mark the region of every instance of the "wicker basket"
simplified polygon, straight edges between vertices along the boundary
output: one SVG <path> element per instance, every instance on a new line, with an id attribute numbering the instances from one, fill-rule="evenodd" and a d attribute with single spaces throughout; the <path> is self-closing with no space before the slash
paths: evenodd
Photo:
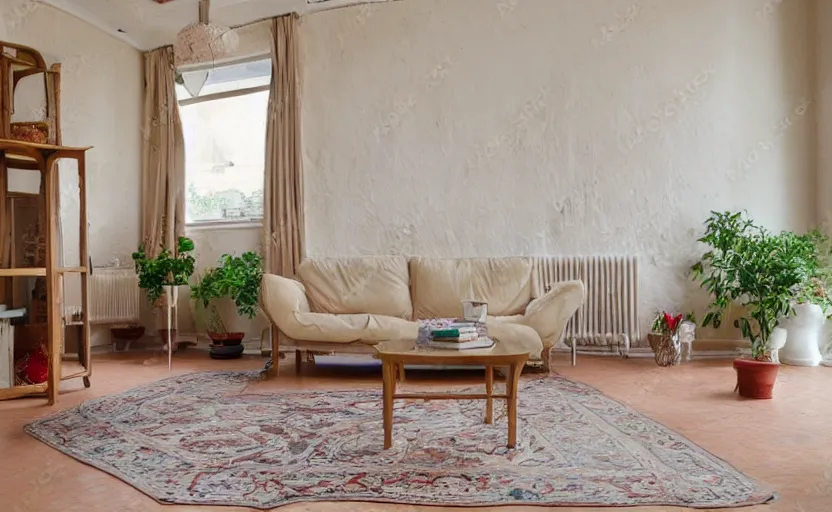
<path id="1" fill-rule="evenodd" d="M 49 128 L 46 122 L 19 122 L 11 124 L 11 139 L 27 142 L 42 144 L 46 144 L 49 139 Z"/>
<path id="2" fill-rule="evenodd" d="M 647 336 L 651 348 L 655 355 L 655 360 L 658 366 L 675 366 L 680 364 L 682 352 L 679 340 L 678 335 L 671 336 L 667 334 L 649 333 Z"/>

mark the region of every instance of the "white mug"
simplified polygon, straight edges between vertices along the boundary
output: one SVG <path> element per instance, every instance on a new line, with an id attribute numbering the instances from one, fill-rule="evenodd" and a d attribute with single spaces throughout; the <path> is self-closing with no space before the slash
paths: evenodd
<path id="1" fill-rule="evenodd" d="M 462 301 L 463 305 L 463 316 L 466 321 L 485 323 L 487 318 L 487 302 L 481 301 L 472 301 Z"/>

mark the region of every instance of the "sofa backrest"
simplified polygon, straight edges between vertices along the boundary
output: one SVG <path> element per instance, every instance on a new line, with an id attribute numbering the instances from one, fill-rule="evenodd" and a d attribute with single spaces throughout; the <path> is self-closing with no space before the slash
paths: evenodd
<path id="1" fill-rule="evenodd" d="M 402 256 L 382 256 L 376 257 L 331 258 L 327 259 L 306 259 L 299 265 L 297 273 L 299 279 L 305 286 L 312 312 L 339 314 L 349 314 L 366 313 L 411 319 L 412 309 L 409 285 L 408 260 Z"/>
<path id="2" fill-rule="evenodd" d="M 532 285 L 532 259 L 519 257 L 500 258 L 446 259 L 415 257 L 410 260 L 411 295 L 413 304 L 413 314 L 415 319 L 453 317 L 462 317 L 462 300 L 483 300 L 488 302 L 488 315 L 501 316 L 519 314 L 523 312 L 531 299 Z"/>

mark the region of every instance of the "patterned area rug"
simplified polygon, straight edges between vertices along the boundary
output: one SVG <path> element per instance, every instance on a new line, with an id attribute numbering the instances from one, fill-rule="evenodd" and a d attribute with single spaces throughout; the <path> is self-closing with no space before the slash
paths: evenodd
<path id="1" fill-rule="evenodd" d="M 505 419 L 484 426 L 482 401 L 396 402 L 393 449 L 383 451 L 381 396 L 377 391 L 303 392 L 279 394 L 239 394 L 258 374 L 239 372 L 209 372 L 173 377 L 116 395 L 96 399 L 26 426 L 26 431 L 56 449 L 116 476 L 163 503 L 240 506 L 270 508 L 301 501 L 369 501 L 435 505 L 500 505 L 515 504 L 611 506 L 656 505 L 713 508 L 765 503 L 776 495 L 686 439 L 590 387 L 557 377 L 536 379 L 523 383 L 519 411 L 519 448 L 507 450 Z"/>

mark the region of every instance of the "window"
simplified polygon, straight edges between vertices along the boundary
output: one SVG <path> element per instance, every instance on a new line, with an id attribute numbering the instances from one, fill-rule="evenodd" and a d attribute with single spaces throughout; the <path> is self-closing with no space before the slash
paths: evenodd
<path id="1" fill-rule="evenodd" d="M 271 62 L 267 57 L 206 69 L 187 69 L 177 74 L 176 87 L 185 140 L 186 166 L 186 222 L 190 225 L 210 223 L 259 221 L 263 215 L 263 200 L 266 126 L 271 75 Z"/>

